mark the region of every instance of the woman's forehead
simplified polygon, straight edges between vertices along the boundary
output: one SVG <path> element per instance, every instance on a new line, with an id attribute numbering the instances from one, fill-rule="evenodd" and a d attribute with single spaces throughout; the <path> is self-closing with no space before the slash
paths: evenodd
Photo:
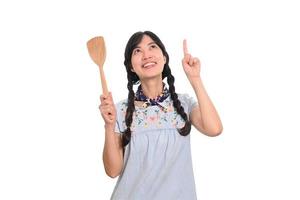
<path id="1" fill-rule="evenodd" d="M 138 45 L 141 44 L 146 44 L 153 43 L 154 42 L 152 38 L 150 36 L 146 35 L 145 34 L 142 38 L 142 39 Z"/>

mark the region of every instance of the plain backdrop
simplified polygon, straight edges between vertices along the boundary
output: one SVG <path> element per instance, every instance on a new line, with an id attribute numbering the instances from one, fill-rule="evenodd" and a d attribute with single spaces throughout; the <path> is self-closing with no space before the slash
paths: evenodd
<path id="1" fill-rule="evenodd" d="M 104 141 L 103 122 L 99 110 L 101 87 L 98 68 L 89 57 L 85 43 L 94 36 L 104 35 L 107 49 L 107 59 L 104 66 L 109 88 L 116 102 L 127 97 L 127 81 L 123 58 L 124 48 L 130 36 L 137 31 L 151 30 L 159 36 L 164 43 L 170 56 L 170 66 L 175 78 L 175 85 L 177 93 L 188 93 L 195 97 L 194 92 L 187 79 L 181 66 L 182 52 L 182 40 L 186 37 L 190 53 L 201 60 L 201 75 L 206 88 L 220 115 L 224 126 L 223 134 L 214 138 L 207 137 L 193 129 L 191 133 L 192 157 L 198 198 L 204 200 L 230 199 L 234 200 L 273 199 L 300 200 L 299 127 L 300 98 L 299 94 L 300 40 L 300 8 L 295 0 L 255 0 L 247 1 L 243 0 L 163 1 L 113 1 L 88 0 L 82 1 L 33 1 L 10 0 L 0 2 L 0 182 L 0 200 L 19 199 L 46 200 L 71 199 L 90 200 L 109 199 L 117 179 L 109 178 L 105 173 L 102 161 L 102 153 Z"/>

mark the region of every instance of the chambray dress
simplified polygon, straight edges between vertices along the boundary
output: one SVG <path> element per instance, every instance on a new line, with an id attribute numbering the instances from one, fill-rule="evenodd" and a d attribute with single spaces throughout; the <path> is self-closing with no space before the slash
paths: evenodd
<path id="1" fill-rule="evenodd" d="M 193 200 L 197 199 L 192 164 L 190 145 L 190 134 L 187 136 L 181 136 L 176 129 L 184 126 L 184 121 L 178 113 L 174 109 L 171 97 L 169 97 L 159 104 L 168 109 L 164 110 L 159 106 L 151 106 L 144 108 L 136 106 L 133 115 L 133 120 L 131 128 L 132 134 L 130 142 L 125 148 L 123 168 L 112 193 L 111 200 Z M 125 114 L 127 106 L 127 100 L 122 100 L 116 104 L 117 114 L 117 119 L 115 132 L 122 134 L 126 127 L 125 122 Z M 193 107 L 197 105 L 197 102 L 187 94 L 177 94 L 186 113 L 189 114 Z"/>

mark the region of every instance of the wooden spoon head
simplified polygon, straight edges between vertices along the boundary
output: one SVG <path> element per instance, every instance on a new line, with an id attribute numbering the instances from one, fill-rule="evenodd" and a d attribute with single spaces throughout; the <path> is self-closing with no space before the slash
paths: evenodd
<path id="1" fill-rule="evenodd" d="M 91 39 L 87 42 L 87 46 L 89 54 L 93 61 L 100 67 L 100 66 L 103 67 L 104 61 L 105 63 L 106 55 L 106 51 L 104 39 L 102 36 L 98 36 Z"/>

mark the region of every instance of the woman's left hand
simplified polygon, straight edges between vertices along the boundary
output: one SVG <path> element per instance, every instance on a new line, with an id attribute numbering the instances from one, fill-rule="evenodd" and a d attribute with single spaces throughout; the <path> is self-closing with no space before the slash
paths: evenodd
<path id="1" fill-rule="evenodd" d="M 185 39 L 183 42 L 183 49 L 184 57 L 182 60 L 182 65 L 189 81 L 191 81 L 196 78 L 200 78 L 200 66 L 201 66 L 199 58 L 195 57 L 194 57 L 189 53 L 187 47 L 187 43 Z"/>

